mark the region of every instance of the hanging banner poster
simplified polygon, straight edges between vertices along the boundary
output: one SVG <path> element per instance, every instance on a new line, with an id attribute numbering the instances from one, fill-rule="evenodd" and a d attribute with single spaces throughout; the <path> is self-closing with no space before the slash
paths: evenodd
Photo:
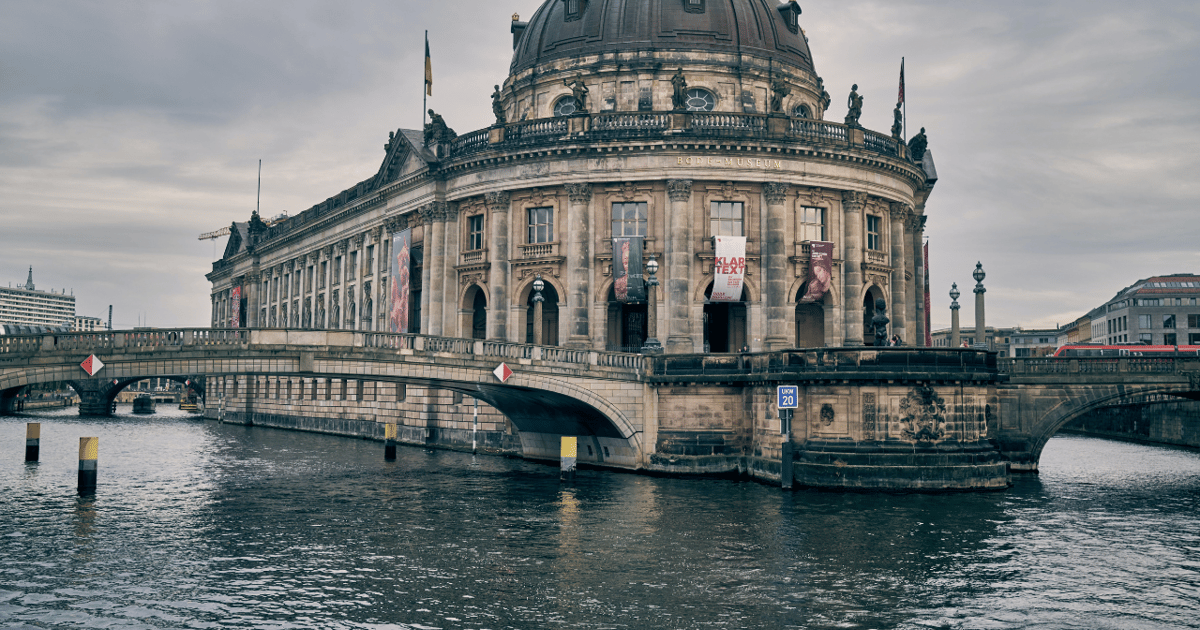
<path id="1" fill-rule="evenodd" d="M 710 300 L 716 302 L 740 302 L 742 297 L 745 271 L 745 260 L 746 238 L 737 236 L 715 236 L 715 243 L 714 282 Z"/>
<path id="2" fill-rule="evenodd" d="M 242 319 L 241 316 L 242 290 L 241 286 L 232 288 L 230 300 L 230 328 L 240 328 Z"/>
<path id="3" fill-rule="evenodd" d="M 391 252 L 389 290 L 389 332 L 396 333 L 410 333 L 409 324 L 411 284 L 411 228 L 400 231 L 393 236 Z"/>
<path id="4" fill-rule="evenodd" d="M 929 254 L 928 241 L 923 244 L 923 265 L 924 295 L 923 299 L 924 305 L 924 345 L 927 347 L 933 347 L 932 335 L 930 325 L 930 319 L 931 301 L 929 279 Z"/>
<path id="5" fill-rule="evenodd" d="M 643 237 L 619 237 L 613 239 L 613 250 L 614 254 L 613 263 L 614 291 L 617 301 L 625 303 L 646 301 L 646 295 L 642 269 Z"/>
<path id="6" fill-rule="evenodd" d="M 800 302 L 805 303 L 811 303 L 819 301 L 828 292 L 832 282 L 831 278 L 832 264 L 833 242 L 812 241 L 810 245 L 810 258 L 808 278 L 805 293 Z"/>

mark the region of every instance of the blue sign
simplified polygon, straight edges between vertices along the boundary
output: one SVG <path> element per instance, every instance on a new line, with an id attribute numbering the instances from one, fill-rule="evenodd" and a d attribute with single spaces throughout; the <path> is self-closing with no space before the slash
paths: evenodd
<path id="1" fill-rule="evenodd" d="M 777 393 L 777 408 L 782 409 L 793 409 L 798 408 L 798 386 L 778 386 Z"/>

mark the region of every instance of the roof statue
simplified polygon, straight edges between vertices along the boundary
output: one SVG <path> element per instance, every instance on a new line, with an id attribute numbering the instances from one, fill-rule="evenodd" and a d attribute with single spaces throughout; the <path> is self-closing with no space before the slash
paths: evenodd
<path id="1" fill-rule="evenodd" d="M 583 81 L 582 75 L 577 75 L 574 80 L 564 79 L 564 84 L 571 89 L 573 97 L 576 103 L 576 113 L 587 113 L 586 99 L 589 91 L 586 85 Z"/>
<path id="2" fill-rule="evenodd" d="M 425 124 L 424 135 L 424 141 L 427 146 L 434 143 L 447 143 L 452 141 L 457 138 L 457 134 L 450 128 L 446 124 L 442 116 L 437 114 L 431 109 L 429 109 L 430 122 Z"/>
<path id="3" fill-rule="evenodd" d="M 903 120 L 903 115 L 900 103 L 897 103 L 893 113 L 894 121 L 891 129 L 892 137 L 897 140 L 902 140 Z"/>
<path id="4" fill-rule="evenodd" d="M 771 83 L 772 95 L 770 104 L 771 106 L 770 113 L 779 113 L 783 111 L 783 100 L 791 93 L 791 89 L 779 78 L 774 78 Z"/>
<path id="5" fill-rule="evenodd" d="M 493 94 L 491 96 L 493 113 L 496 119 L 496 125 L 502 125 L 506 124 L 506 117 L 502 101 L 502 97 L 499 85 L 495 85 Z"/>
<path id="6" fill-rule="evenodd" d="M 925 128 L 922 127 L 919 133 L 910 140 L 908 145 L 910 158 L 916 162 L 921 162 L 925 155 L 927 148 L 927 138 L 925 132 Z"/>
<path id="7" fill-rule="evenodd" d="M 857 93 L 857 84 L 854 84 L 848 98 L 848 112 L 845 119 L 845 125 L 852 127 L 861 127 L 859 120 L 862 114 L 863 102 L 863 97 Z"/>
<path id="8" fill-rule="evenodd" d="M 671 78 L 671 83 L 673 87 L 672 102 L 674 111 L 684 111 L 687 109 L 686 102 L 687 83 L 682 70 L 681 66 Z"/>

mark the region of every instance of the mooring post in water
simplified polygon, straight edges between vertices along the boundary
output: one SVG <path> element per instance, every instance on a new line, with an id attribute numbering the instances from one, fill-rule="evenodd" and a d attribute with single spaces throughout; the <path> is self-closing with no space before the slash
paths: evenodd
<path id="1" fill-rule="evenodd" d="M 571 436 L 562 436 L 561 444 L 560 480 L 574 480 L 576 471 L 577 449 L 577 437 Z"/>
<path id="2" fill-rule="evenodd" d="M 98 437 L 80 437 L 79 451 L 78 492 L 82 494 L 94 492 L 97 484 Z"/>
<path id="3" fill-rule="evenodd" d="M 473 454 L 477 452 L 477 442 L 478 420 L 478 400 L 476 397 L 474 401 L 473 420 L 472 449 Z"/>
<path id="4" fill-rule="evenodd" d="M 398 432 L 398 428 L 396 424 L 389 423 L 385 425 L 385 451 L 384 455 L 386 461 L 394 461 L 396 458 L 396 441 Z"/>
<path id="5" fill-rule="evenodd" d="M 25 462 L 38 462 L 40 455 L 40 423 L 27 423 L 27 432 L 25 458 Z"/>
<path id="6" fill-rule="evenodd" d="M 793 460 L 793 445 L 791 439 L 791 424 L 793 409 L 789 408 L 779 409 L 780 416 L 782 441 L 781 446 L 781 488 L 790 490 L 793 486 L 794 471 Z"/>

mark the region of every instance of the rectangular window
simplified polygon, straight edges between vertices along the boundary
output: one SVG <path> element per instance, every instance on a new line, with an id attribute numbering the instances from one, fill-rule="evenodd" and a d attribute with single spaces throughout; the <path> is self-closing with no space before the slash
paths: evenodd
<path id="1" fill-rule="evenodd" d="M 1138 325 L 1140 329 L 1144 329 L 1148 330 L 1152 327 L 1151 320 L 1151 315 L 1147 314 L 1138 315 Z"/>
<path id="2" fill-rule="evenodd" d="M 1200 333 L 1188 333 L 1188 345 L 1200 345 Z"/>
<path id="3" fill-rule="evenodd" d="M 1188 314 L 1188 328 L 1200 328 L 1200 314 Z"/>
<path id="4" fill-rule="evenodd" d="M 342 256 L 337 256 L 334 261 L 333 276 L 333 284 L 339 284 L 342 276 Z"/>
<path id="5" fill-rule="evenodd" d="M 882 244 L 880 232 L 881 218 L 873 215 L 866 215 L 867 225 L 867 249 L 874 251 L 880 251 L 882 248 Z"/>
<path id="6" fill-rule="evenodd" d="M 484 235 L 484 219 L 483 215 L 476 215 L 468 218 L 468 228 L 469 232 L 468 245 L 468 251 L 475 251 L 483 249 Z"/>
<path id="7" fill-rule="evenodd" d="M 366 252 L 366 257 L 364 261 L 364 275 L 368 276 L 373 275 L 374 262 L 375 258 L 375 245 L 368 245 Z"/>
<path id="8" fill-rule="evenodd" d="M 1177 345 L 1177 337 L 1176 333 L 1165 333 L 1163 337 L 1163 345 Z"/>
<path id="9" fill-rule="evenodd" d="M 817 207 L 802 207 L 800 210 L 801 233 L 800 240 L 805 241 L 826 241 L 826 236 L 825 223 L 824 218 L 826 209 Z"/>
<path id="10" fill-rule="evenodd" d="M 740 202 L 724 202 L 712 201 L 710 212 L 710 236 L 744 236 L 744 204 Z"/>
<path id="11" fill-rule="evenodd" d="M 553 242 L 554 238 L 553 221 L 553 207 L 528 208 L 528 243 L 531 244 Z"/>
<path id="12" fill-rule="evenodd" d="M 349 266 L 347 270 L 351 277 L 353 280 L 358 271 L 358 251 L 350 252 Z"/>
<path id="13" fill-rule="evenodd" d="M 1148 344 L 1152 343 L 1152 339 L 1153 337 L 1152 333 L 1139 333 L 1139 342 Z"/>
<path id="14" fill-rule="evenodd" d="M 647 233 L 647 224 L 648 204 L 644 202 L 626 202 L 622 203 L 612 203 L 612 237 L 637 236 L 645 237 Z"/>
<path id="15" fill-rule="evenodd" d="M 1173 314 L 1166 314 L 1162 316 L 1162 327 L 1165 329 L 1172 329 L 1176 328 L 1176 316 Z"/>

